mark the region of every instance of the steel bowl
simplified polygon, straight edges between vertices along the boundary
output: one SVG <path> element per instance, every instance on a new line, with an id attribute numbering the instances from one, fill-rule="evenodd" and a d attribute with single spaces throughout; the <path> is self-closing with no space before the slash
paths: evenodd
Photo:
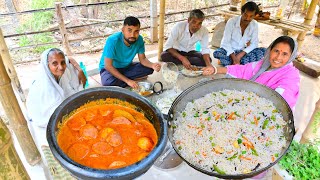
<path id="1" fill-rule="evenodd" d="M 50 148 L 54 156 L 62 166 L 76 177 L 80 179 L 133 179 L 145 173 L 153 164 L 161 154 L 165 147 L 167 142 L 167 126 L 164 122 L 163 116 L 159 109 L 152 104 L 145 98 L 135 93 L 123 88 L 115 87 L 99 87 L 95 88 L 91 88 L 77 93 L 64 100 L 56 109 L 50 119 L 47 128 L 47 139 Z M 71 159 L 62 151 L 57 142 L 58 124 L 62 122 L 64 116 L 67 115 L 81 106 L 88 102 L 107 98 L 116 98 L 130 103 L 136 106 L 139 111 L 144 113 L 146 117 L 154 126 L 158 136 L 158 142 L 152 151 L 142 160 L 131 165 L 118 169 L 104 170 L 91 168 L 80 164 Z"/>

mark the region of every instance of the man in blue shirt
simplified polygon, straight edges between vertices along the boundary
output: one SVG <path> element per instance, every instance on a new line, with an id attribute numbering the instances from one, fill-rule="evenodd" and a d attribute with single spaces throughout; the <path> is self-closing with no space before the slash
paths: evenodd
<path id="1" fill-rule="evenodd" d="M 123 27 L 121 32 L 114 33 L 114 34 L 108 37 L 100 60 L 99 67 L 102 85 L 107 86 L 117 86 L 124 87 L 129 86 L 135 89 L 139 87 L 135 79 L 147 76 L 147 75 L 152 74 L 154 70 L 158 72 L 162 66 L 158 63 L 153 63 L 148 60 L 145 55 L 145 50 L 143 38 L 139 35 L 140 27 L 140 21 L 134 17 L 130 16 L 125 18 Z M 139 63 L 132 63 L 133 60 L 136 54 L 138 54 Z"/>

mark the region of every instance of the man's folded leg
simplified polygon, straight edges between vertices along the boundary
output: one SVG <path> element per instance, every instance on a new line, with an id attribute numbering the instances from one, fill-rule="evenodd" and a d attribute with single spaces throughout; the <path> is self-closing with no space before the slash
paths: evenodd
<path id="1" fill-rule="evenodd" d="M 122 70 L 122 74 L 129 78 L 130 79 L 134 80 L 135 79 L 144 77 L 149 75 L 153 73 L 154 70 L 151 68 L 143 66 L 141 63 L 134 63 L 129 66 L 130 67 L 125 68 L 125 70 Z"/>
<path id="2" fill-rule="evenodd" d="M 126 83 L 116 78 L 110 73 L 107 70 L 103 69 L 100 71 L 101 81 L 102 85 L 105 86 L 113 86 L 126 87 L 127 85 Z"/>
<path id="3" fill-rule="evenodd" d="M 166 51 L 163 51 L 161 54 L 161 60 L 164 62 L 173 62 L 175 64 L 182 64 L 181 61 L 171 55 L 172 54 Z M 181 54 L 178 50 L 177 52 Z"/>
<path id="4" fill-rule="evenodd" d="M 252 62 L 258 61 L 262 59 L 263 58 L 266 51 L 266 48 L 256 48 L 254 49 L 243 57 L 242 57 L 240 62 L 242 63 L 240 64 L 246 64 Z"/>
<path id="5" fill-rule="evenodd" d="M 213 53 L 214 58 L 215 58 L 220 60 L 220 64 L 223 66 L 227 66 L 232 64 L 232 61 L 230 57 L 228 55 L 227 57 L 227 52 L 226 50 L 222 48 L 220 48 L 216 49 Z"/>

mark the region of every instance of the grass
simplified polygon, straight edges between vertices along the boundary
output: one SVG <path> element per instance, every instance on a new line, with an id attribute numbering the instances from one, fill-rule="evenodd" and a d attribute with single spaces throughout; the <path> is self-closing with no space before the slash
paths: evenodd
<path id="1" fill-rule="evenodd" d="M 45 11 L 43 12 L 39 12 L 33 13 L 31 17 L 20 26 L 17 30 L 18 34 L 19 33 L 34 31 L 38 31 L 43 30 L 50 25 L 53 19 L 54 15 L 54 11 Z M 39 44 L 53 42 L 53 40 L 52 33 L 40 33 L 42 34 L 38 34 L 26 36 L 21 36 L 19 40 L 19 45 L 21 46 L 25 46 L 33 44 Z M 52 7 L 54 6 L 54 0 L 32 0 L 30 9 L 36 9 Z M 31 50 L 36 53 L 40 53 L 46 49 L 47 49 L 54 46 L 55 45 L 48 45 L 44 46 L 39 46 Z"/>

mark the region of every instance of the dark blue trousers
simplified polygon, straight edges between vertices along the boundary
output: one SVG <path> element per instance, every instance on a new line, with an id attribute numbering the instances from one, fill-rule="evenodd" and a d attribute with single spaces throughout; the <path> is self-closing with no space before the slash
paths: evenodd
<path id="1" fill-rule="evenodd" d="M 256 48 L 241 58 L 240 63 L 241 64 L 246 64 L 248 63 L 257 61 L 261 60 L 264 56 L 266 49 L 267 48 Z M 221 65 L 225 66 L 230 65 L 233 63 L 233 62 L 230 56 L 227 56 L 227 52 L 226 50 L 222 48 L 218 48 L 218 49 L 214 51 L 213 56 L 218 59 L 220 60 Z M 237 50 L 236 52 L 235 50 L 235 54 L 237 54 L 242 51 L 241 50 Z"/>
<path id="2" fill-rule="evenodd" d="M 132 63 L 131 65 L 125 68 L 117 68 L 118 71 L 125 76 L 130 79 L 134 80 L 134 79 L 143 77 L 153 73 L 153 69 L 144 66 L 140 63 Z M 102 69 L 100 72 L 102 86 L 115 86 L 126 87 L 127 85 L 126 83 L 120 80 L 115 77 L 109 72 L 105 69 Z"/>

